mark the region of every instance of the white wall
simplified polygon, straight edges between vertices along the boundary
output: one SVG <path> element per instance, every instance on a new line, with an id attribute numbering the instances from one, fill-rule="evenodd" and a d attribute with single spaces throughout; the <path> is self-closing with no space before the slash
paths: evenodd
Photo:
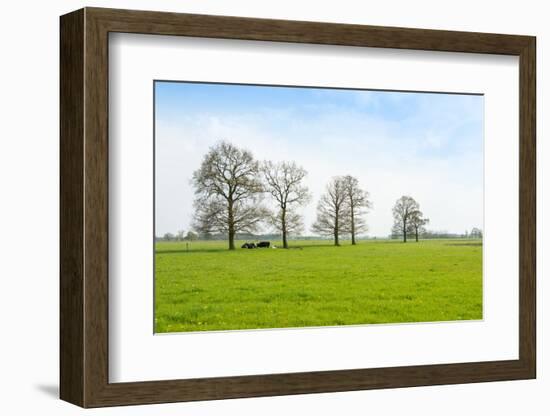
<path id="1" fill-rule="evenodd" d="M 393 1 L 379 2 L 278 0 L 269 2 L 238 0 L 222 2 L 213 0 L 83 1 L 55 0 L 44 2 L 5 2 L 0 17 L 1 44 L 0 85 L 0 139 L 3 145 L 0 152 L 0 174 L 2 202 L 0 206 L 0 314 L 2 333 L 0 345 L 0 408 L 3 414 L 77 414 L 83 410 L 57 400 L 58 370 L 58 52 L 58 16 L 83 6 L 97 6 L 307 20 L 537 35 L 538 39 L 538 79 L 539 245 L 538 249 L 539 361 L 538 380 L 345 393 L 147 406 L 87 411 L 87 414 L 120 415 L 149 414 L 153 415 L 260 414 L 366 414 L 455 415 L 488 413 L 504 415 L 521 413 L 532 415 L 547 414 L 549 406 L 550 363 L 544 350 L 549 333 L 543 326 L 548 310 L 543 304 L 550 296 L 543 279 L 543 234 L 550 235 L 549 222 L 542 223 L 543 202 L 543 182 L 549 171 L 540 167 L 550 162 L 550 147 L 544 143 L 544 103 L 550 96 L 546 74 L 545 60 L 550 54 L 550 28 L 544 2 L 532 0 L 518 2 L 496 1 Z"/>

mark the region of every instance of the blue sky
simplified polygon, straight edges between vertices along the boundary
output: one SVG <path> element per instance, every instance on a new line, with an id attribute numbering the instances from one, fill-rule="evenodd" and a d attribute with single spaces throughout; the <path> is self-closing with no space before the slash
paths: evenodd
<path id="1" fill-rule="evenodd" d="M 386 236 L 391 230 L 391 208 L 398 197 L 405 194 L 415 197 L 431 221 L 430 228 L 455 232 L 482 226 L 483 192 L 483 96 L 470 95 L 379 91 L 171 82 L 155 82 L 156 159 L 156 234 L 190 229 L 193 193 L 189 180 L 208 148 L 222 139 L 251 150 L 259 160 L 294 160 L 309 172 L 307 183 L 313 194 L 313 202 L 302 209 L 307 227 L 314 221 L 316 204 L 326 182 L 334 175 L 354 174 L 371 194 L 373 207 L 367 218 L 371 235 Z"/>

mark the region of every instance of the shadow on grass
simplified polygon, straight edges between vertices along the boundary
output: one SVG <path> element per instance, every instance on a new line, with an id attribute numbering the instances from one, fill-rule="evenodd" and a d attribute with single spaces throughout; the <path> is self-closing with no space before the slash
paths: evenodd
<path id="1" fill-rule="evenodd" d="M 185 250 L 187 249 L 171 250 L 155 250 L 155 254 L 184 254 L 203 253 L 226 252 L 230 252 L 228 249 L 224 248 L 202 248 L 200 249 L 193 249 Z"/>
<path id="2" fill-rule="evenodd" d="M 276 250 L 299 250 L 315 248 L 321 248 L 336 247 L 331 243 L 326 242 L 328 244 L 292 245 L 285 249 L 280 246 L 278 246 L 267 248 L 257 248 L 251 249 L 238 247 L 233 251 L 231 251 L 226 248 L 221 248 L 217 247 L 211 248 L 192 248 L 188 249 L 188 250 L 184 248 L 175 250 L 155 250 L 155 254 L 182 254 L 205 253 L 218 253 L 243 252 L 260 252 Z M 345 244 L 339 247 L 349 246 L 346 244 Z M 349 245 L 351 248 L 351 244 Z"/>
<path id="3" fill-rule="evenodd" d="M 340 246 L 336 246 L 328 239 L 326 243 L 300 244 L 292 244 L 286 249 L 282 248 L 282 243 L 275 244 L 268 248 L 257 248 L 251 249 L 245 248 L 241 248 L 239 243 L 234 251 L 230 251 L 227 247 L 202 247 L 198 248 L 192 246 L 188 249 L 184 247 L 176 249 L 159 249 L 155 250 L 155 254 L 161 254 L 165 255 L 172 254 L 177 255 L 199 253 L 216 253 L 261 252 L 277 250 L 280 252 L 296 250 L 308 250 L 318 248 L 332 248 L 345 249 L 349 247 L 357 247 L 367 243 L 360 241 L 357 246 L 353 246 L 350 242 L 346 241 L 342 242 Z M 482 242 L 477 241 L 465 242 L 455 241 L 457 242 L 452 242 L 442 243 L 442 245 L 449 246 L 463 246 L 478 247 L 482 246 Z M 404 244 L 400 241 L 396 240 L 381 240 L 374 243 L 377 245 L 399 245 Z M 431 241 L 429 240 L 421 240 L 424 241 Z"/>
<path id="4" fill-rule="evenodd" d="M 444 245 L 449 246 L 476 246 L 474 247 L 482 246 L 482 243 L 478 242 L 470 242 L 468 243 L 447 243 Z"/>

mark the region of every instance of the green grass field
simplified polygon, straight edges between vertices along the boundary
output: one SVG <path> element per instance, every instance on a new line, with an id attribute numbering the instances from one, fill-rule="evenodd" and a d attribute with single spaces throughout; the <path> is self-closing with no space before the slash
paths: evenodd
<path id="1" fill-rule="evenodd" d="M 295 327 L 482 319 L 482 248 L 480 240 L 428 240 L 403 244 L 397 241 L 369 240 L 352 247 L 347 241 L 340 247 L 331 246 L 329 241 L 290 241 L 291 249 L 239 249 L 228 251 L 226 242 L 189 242 L 189 252 L 185 242 L 160 242 L 156 244 L 155 313 L 156 332 L 170 332 Z"/>

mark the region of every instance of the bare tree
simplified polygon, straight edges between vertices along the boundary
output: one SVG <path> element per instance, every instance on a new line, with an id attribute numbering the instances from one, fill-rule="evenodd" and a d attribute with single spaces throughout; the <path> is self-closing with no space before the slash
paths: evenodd
<path id="1" fill-rule="evenodd" d="M 266 214 L 266 210 L 257 204 L 263 191 L 262 182 L 258 179 L 259 173 L 259 164 L 248 150 L 240 149 L 228 142 L 222 141 L 210 148 L 204 157 L 200 168 L 193 173 L 192 183 L 195 188 L 196 199 L 195 204 L 194 228 L 201 233 L 227 233 L 229 249 L 234 251 L 235 247 L 234 239 L 237 232 L 252 233 L 256 231 L 260 223 Z"/>
<path id="2" fill-rule="evenodd" d="M 392 231 L 394 235 L 403 235 L 403 242 L 407 243 L 407 234 L 410 230 L 411 222 L 411 218 L 414 212 L 419 209 L 419 205 L 412 197 L 408 196 L 403 196 L 396 201 L 393 209 L 394 225 Z"/>
<path id="3" fill-rule="evenodd" d="M 274 163 L 270 161 L 266 161 L 262 166 L 262 170 L 266 184 L 266 190 L 276 202 L 278 210 L 272 216 L 272 223 L 277 230 L 282 234 L 283 247 L 288 249 L 288 243 L 287 238 L 289 233 L 302 231 L 303 227 L 302 217 L 294 211 L 296 207 L 307 203 L 310 199 L 310 195 L 307 187 L 302 182 L 307 174 L 306 170 L 296 165 L 295 162 L 286 162 Z"/>
<path id="4" fill-rule="evenodd" d="M 326 187 L 326 192 L 320 198 L 317 209 L 317 218 L 315 222 L 312 226 L 312 230 L 322 235 L 330 235 L 334 237 L 334 246 L 340 246 L 339 240 L 340 234 L 349 229 L 349 208 L 347 204 L 347 196 L 345 183 L 342 177 L 333 177 Z"/>
<path id="5" fill-rule="evenodd" d="M 162 238 L 165 241 L 174 241 L 176 237 L 172 233 L 168 232 L 169 233 L 165 233 Z"/>
<path id="6" fill-rule="evenodd" d="M 475 227 L 471 229 L 470 236 L 472 238 L 477 238 L 481 239 L 483 234 L 481 229 Z"/>
<path id="7" fill-rule="evenodd" d="M 351 235 L 352 246 L 356 244 L 356 235 L 367 231 L 367 226 L 363 215 L 366 214 L 366 210 L 371 207 L 371 203 L 369 200 L 369 193 L 366 191 L 360 188 L 358 179 L 347 174 L 343 179 L 347 201 L 347 205 L 349 217 L 349 231 Z"/>
<path id="8" fill-rule="evenodd" d="M 411 231 L 415 234 L 415 239 L 417 243 L 419 240 L 419 234 L 425 231 L 425 225 L 429 223 L 429 218 L 424 218 L 423 213 L 419 210 L 417 210 L 412 212 L 410 219 L 410 227 Z"/>
<path id="9" fill-rule="evenodd" d="M 183 238 L 183 240 L 188 241 L 195 241 L 199 239 L 199 238 L 198 234 L 192 231 L 188 231 L 187 235 Z"/>

